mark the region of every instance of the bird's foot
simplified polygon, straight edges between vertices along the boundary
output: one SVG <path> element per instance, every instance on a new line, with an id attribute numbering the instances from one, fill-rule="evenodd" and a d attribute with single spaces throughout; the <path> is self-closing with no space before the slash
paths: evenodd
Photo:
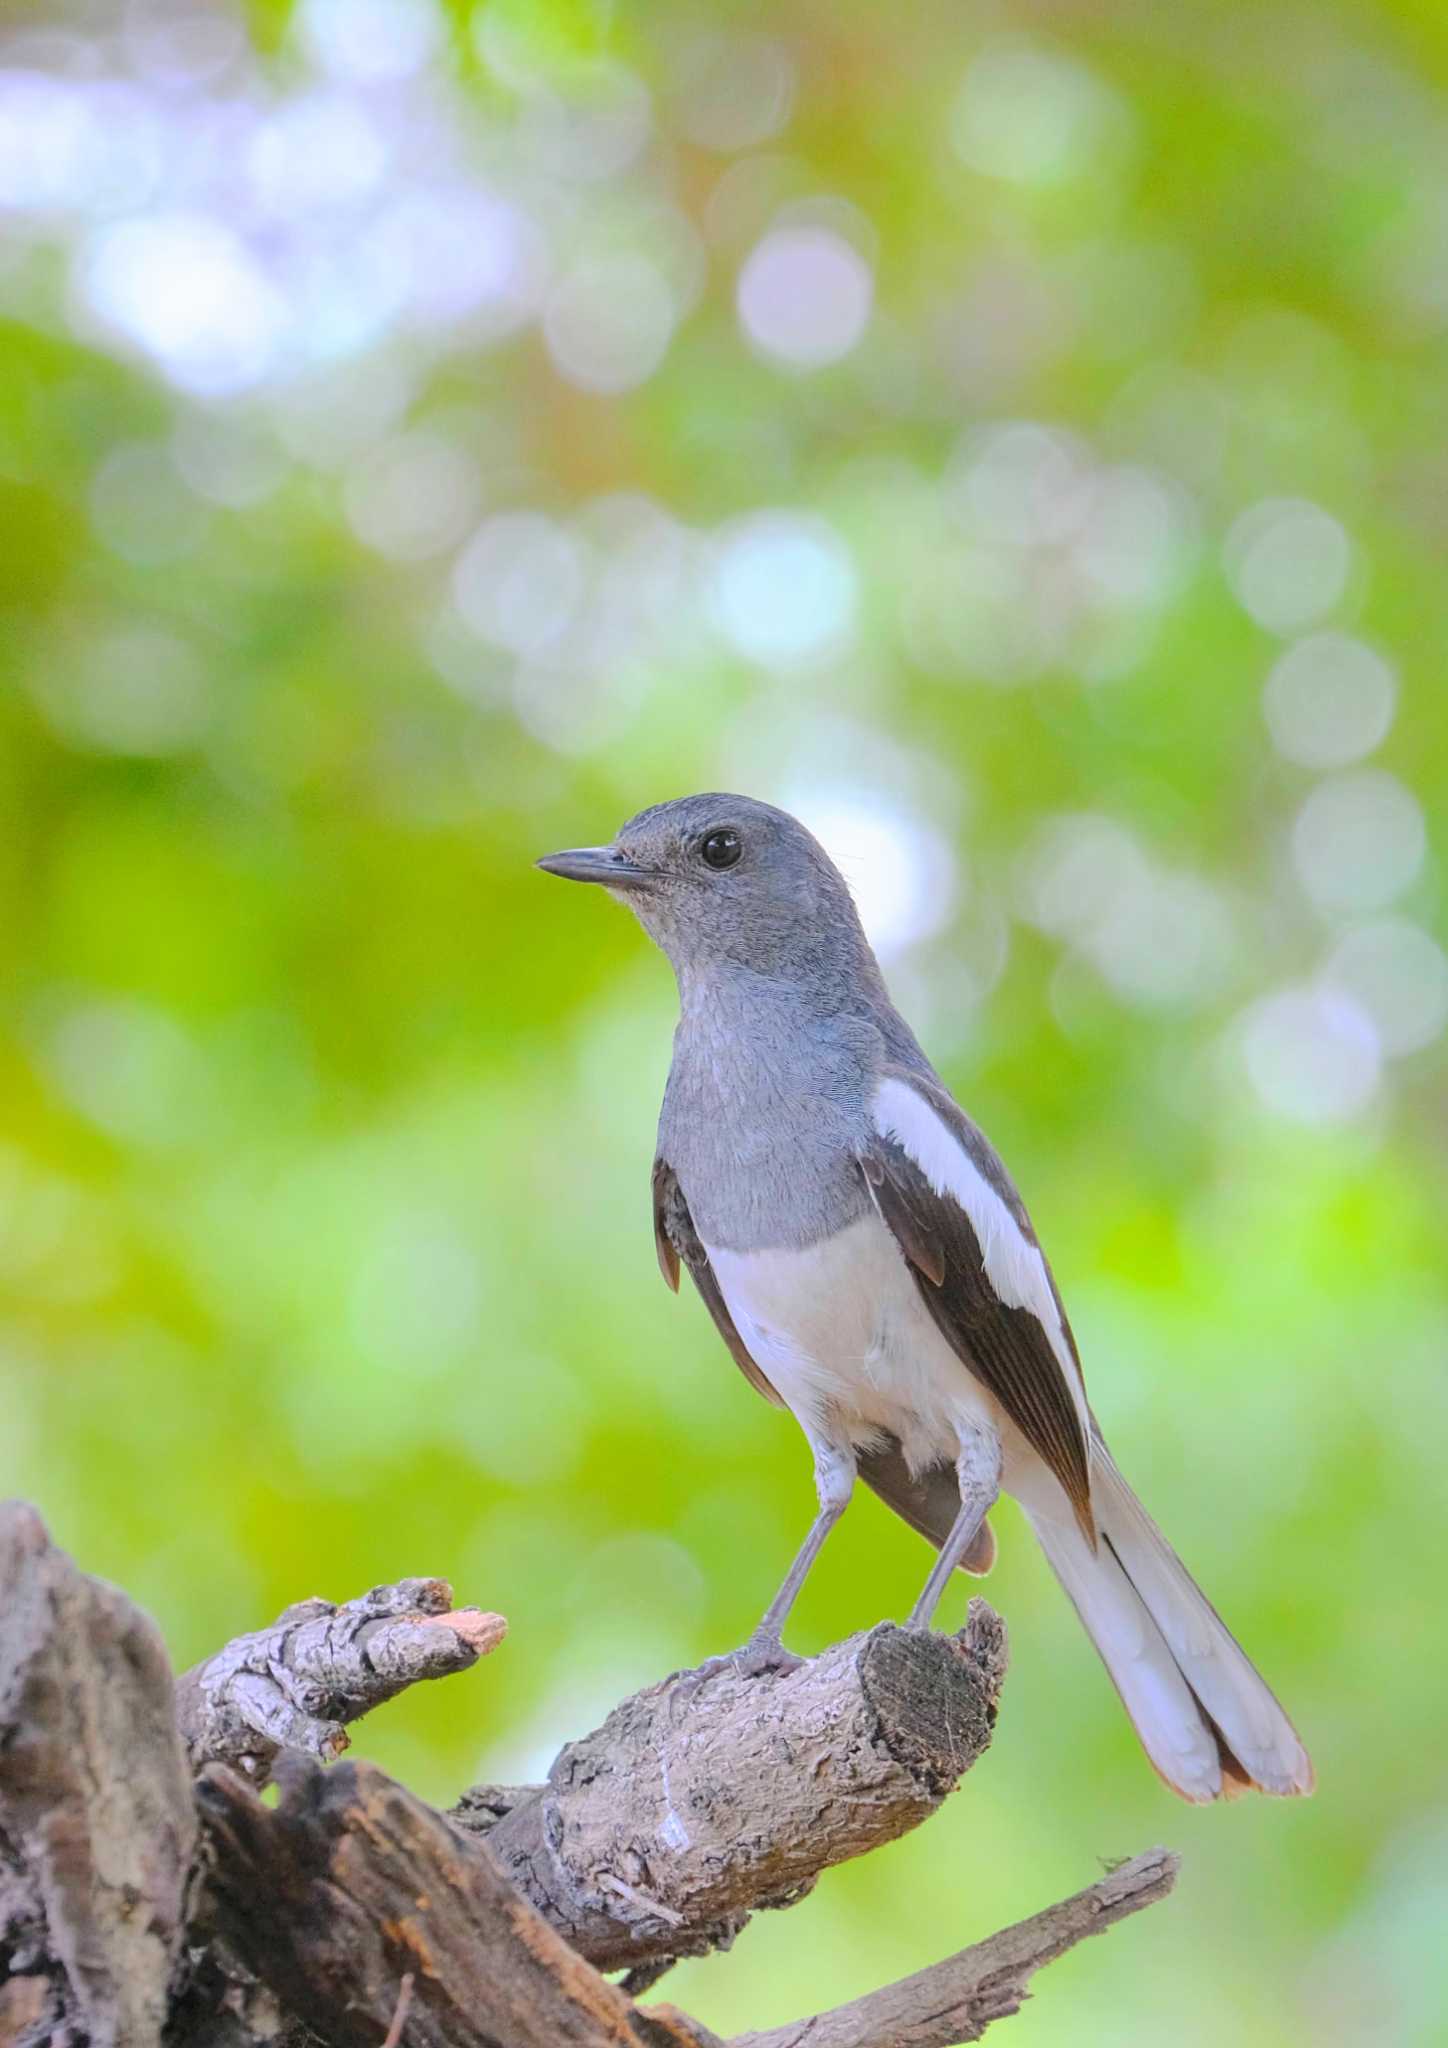
<path id="1" fill-rule="evenodd" d="M 793 1670 L 807 1660 L 785 1648 L 776 1636 L 756 1631 L 736 1650 L 709 1658 L 693 1669 L 680 1673 L 671 1684 L 671 1705 L 674 1711 L 688 1704 L 703 1685 L 712 1678 L 726 1674 L 748 1679 Z"/>
<path id="2" fill-rule="evenodd" d="M 807 1659 L 786 1649 L 776 1635 L 756 1631 L 742 1646 L 719 1661 L 743 1677 L 757 1677 L 799 1668 Z"/>

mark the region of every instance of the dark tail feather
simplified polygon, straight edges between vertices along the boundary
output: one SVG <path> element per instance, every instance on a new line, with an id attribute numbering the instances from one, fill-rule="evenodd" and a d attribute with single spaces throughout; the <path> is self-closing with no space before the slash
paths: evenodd
<path id="1" fill-rule="evenodd" d="M 858 1474 L 896 1514 L 939 1549 L 953 1526 L 960 1504 L 956 1474 L 952 1464 L 937 1465 L 912 1478 L 897 1439 L 886 1435 L 879 1449 L 859 1455 Z M 988 1575 L 996 1559 L 996 1543 L 989 1521 L 985 1521 L 959 1567 L 974 1576 Z"/>

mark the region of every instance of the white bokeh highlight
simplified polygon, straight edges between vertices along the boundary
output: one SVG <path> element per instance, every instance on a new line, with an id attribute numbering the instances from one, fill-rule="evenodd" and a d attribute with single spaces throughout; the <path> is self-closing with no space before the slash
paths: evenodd
<path id="1" fill-rule="evenodd" d="M 1308 1127 L 1344 1123 L 1358 1116 L 1371 1102 L 1379 1086 L 1381 1067 L 1379 1036 L 1367 1011 L 1349 996 L 1329 987 L 1284 990 L 1255 1004 L 1241 1021 L 1241 1047 L 1247 1075 L 1260 1101 L 1274 1114 Z"/>
<path id="2" fill-rule="evenodd" d="M 1283 636 L 1300 632 L 1323 620 L 1343 599 L 1354 560 L 1350 539 L 1340 522 L 1309 500 L 1285 498 L 1263 500 L 1236 518 L 1227 535 L 1222 556 L 1229 581 L 1238 602 L 1259 626 Z"/>
<path id="3" fill-rule="evenodd" d="M 92 187 L 90 167 L 95 148 L 94 124 L 84 95 L 70 81 L 35 71 L 15 69 L 0 72 L 0 206 L 43 213 L 83 206 Z"/>
<path id="4" fill-rule="evenodd" d="M 224 396 L 260 384 L 274 368 L 290 321 L 287 304 L 266 271 L 239 236 L 215 217 L 182 211 L 125 220 L 99 232 L 78 258 L 77 285 L 89 311 L 106 329 L 144 351 L 180 388 L 201 396 Z"/>
<path id="5" fill-rule="evenodd" d="M 467 544 L 454 565 L 452 580 L 454 601 L 463 619 L 483 639 L 513 654 L 526 657 L 541 655 L 566 633 L 584 595 L 588 561 L 582 544 L 561 524 L 538 512 L 500 513 L 485 523 Z"/>
<path id="6" fill-rule="evenodd" d="M 956 156 L 973 171 L 1014 185 L 1048 187 L 1068 183 L 1116 159 L 1129 144 L 1132 124 L 1128 106 L 1113 87 L 1082 60 L 1061 50 L 1013 38 L 989 45 L 970 65 L 951 110 L 949 135 Z"/>
<path id="7" fill-rule="evenodd" d="M 955 452 L 946 479 L 947 500 L 969 532 L 985 541 L 1027 547 L 1063 542 L 1079 530 L 1090 509 L 1093 485 L 1090 455 L 1085 443 L 1075 434 L 1034 421 L 1011 421 L 968 432 Z"/>
<path id="8" fill-rule="evenodd" d="M 1345 935 L 1325 965 L 1323 981 L 1349 995 L 1371 1017 L 1386 1054 L 1399 1058 L 1423 1049 L 1441 1036 L 1448 1023 L 1448 958 L 1430 934 L 1406 918 L 1392 917 L 1357 926 Z"/>
<path id="9" fill-rule="evenodd" d="M 383 556 L 399 562 L 420 562 L 446 550 L 461 538 L 476 515 L 482 486 L 475 462 L 442 433 L 419 429 L 391 437 L 365 452 L 348 471 L 344 484 L 344 505 L 349 523 L 360 540 Z"/>
<path id="10" fill-rule="evenodd" d="M 641 255 L 628 253 L 581 262 L 558 281 L 545 307 L 543 325 L 548 350 L 559 372 L 577 388 L 605 395 L 619 395 L 646 382 L 664 359 L 674 332 L 677 310 L 670 284 L 656 265 Z"/>
<path id="11" fill-rule="evenodd" d="M 125 11 L 123 34 L 129 61 L 136 72 L 166 88 L 193 87 L 215 80 L 242 56 L 246 47 L 246 26 L 240 7 L 233 0 L 131 0 Z"/>
<path id="12" fill-rule="evenodd" d="M 287 458 L 259 419 L 234 411 L 196 408 L 183 411 L 171 436 L 170 453 L 177 471 L 192 492 L 211 503 L 231 509 L 243 509 L 260 504 L 280 487 L 287 473 Z"/>
<path id="13" fill-rule="evenodd" d="M 848 883 L 868 939 L 880 958 L 888 959 L 932 935 L 947 923 L 955 907 L 960 881 L 958 863 L 946 840 L 910 809 L 881 798 L 875 790 L 803 783 L 787 791 L 783 804 L 817 837 Z"/>
<path id="14" fill-rule="evenodd" d="M 213 719 L 213 698 L 202 661 L 193 647 L 170 632 L 144 623 L 132 623 L 97 632 L 69 648 L 64 661 L 39 667 L 32 687 L 45 718 L 59 737 L 87 751 L 158 760 L 181 753 L 203 741 Z"/>
<path id="15" fill-rule="evenodd" d="M 1324 911 L 1359 913 L 1383 908 L 1400 896 L 1416 879 L 1426 852 L 1426 830 L 1420 805 L 1403 783 L 1386 771 L 1369 769 L 1328 778 L 1312 791 L 1298 812 L 1291 834 L 1292 857 L 1298 877 L 1312 901 Z"/>
<path id="16" fill-rule="evenodd" d="M 302 0 L 295 26 L 304 47 L 319 68 L 339 78 L 365 84 L 399 80 L 419 74 L 439 50 L 445 35 L 443 16 L 435 0 Z"/>
<path id="17" fill-rule="evenodd" d="M 762 35 L 704 31 L 691 40 L 683 57 L 677 92 L 677 122 L 682 135 L 699 146 L 722 153 L 754 148 L 778 134 L 788 122 L 796 89 L 796 66 L 784 44 Z"/>
<path id="18" fill-rule="evenodd" d="M 783 670 L 812 665 L 840 652 L 852 638 L 858 601 L 857 580 L 852 559 L 836 531 L 822 519 L 782 510 L 753 514 L 726 528 L 721 536 L 713 581 L 713 601 L 721 631 L 740 655 L 767 668 Z"/>
<path id="19" fill-rule="evenodd" d="M 637 75 L 620 64 L 602 59 L 571 75 L 566 98 L 533 81 L 521 111 L 522 138 L 528 155 L 558 180 L 588 184 L 616 177 L 634 162 L 646 146 L 652 129 L 652 105 L 648 90 Z"/>
<path id="20" fill-rule="evenodd" d="M 1312 770 L 1343 768 L 1375 750 L 1391 729 L 1397 696 L 1396 675 L 1385 657 L 1362 641 L 1337 631 L 1305 637 L 1286 650 L 1273 665 L 1264 688 L 1264 715 L 1276 749 L 1287 759 Z"/>
<path id="21" fill-rule="evenodd" d="M 1194 528 L 1183 495 L 1146 470 L 1123 466 L 1099 475 L 1073 546 L 1073 560 L 1100 604 L 1129 611 L 1155 607 L 1165 603 L 1182 584 Z"/>
<path id="22" fill-rule="evenodd" d="M 484 186 L 453 180 L 415 184 L 380 212 L 365 239 L 367 261 L 378 280 L 380 309 L 400 313 L 408 326 L 426 333 L 464 328 L 479 341 L 500 340 L 534 317 L 546 287 L 550 262 L 541 232 L 521 206 Z"/>
<path id="23" fill-rule="evenodd" d="M 739 320 L 749 343 L 762 355 L 780 365 L 800 371 L 817 370 L 840 361 L 857 347 L 869 323 L 874 293 L 873 271 L 863 255 L 843 236 L 821 225 L 783 225 L 768 232 L 749 254 L 739 276 L 736 301 Z"/>
<path id="24" fill-rule="evenodd" d="M 389 149 L 383 128 L 354 95 L 331 88 L 302 94 L 280 106 L 252 137 L 244 162 L 252 198 L 263 214 L 284 223 L 298 212 L 351 208 L 366 200 L 378 189 L 388 165 Z"/>
<path id="25" fill-rule="evenodd" d="M 1092 964 L 1123 1002 L 1145 1007 L 1184 1005 L 1207 998 L 1221 986 L 1230 970 L 1236 939 L 1235 919 L 1224 895 L 1204 878 L 1154 862 L 1133 834 L 1115 820 L 1096 813 L 1057 816 L 1041 827 L 1022 859 L 1019 878 L 1020 907 L 1028 920 L 1054 935 Z"/>
<path id="26" fill-rule="evenodd" d="M 213 1129 L 216 1087 L 202 1052 L 180 1022 L 166 1009 L 137 999 L 86 999 L 66 1008 L 51 1024 L 42 1047 L 45 1064 L 61 1095 L 80 1114 L 113 1139 L 162 1152 L 207 1139 Z"/>
<path id="27" fill-rule="evenodd" d="M 182 560 L 200 546 L 210 516 L 187 489 L 164 442 L 136 442 L 117 445 L 99 464 L 89 484 L 89 504 L 92 526 L 103 545 L 118 558 L 141 568 L 158 567 Z"/>

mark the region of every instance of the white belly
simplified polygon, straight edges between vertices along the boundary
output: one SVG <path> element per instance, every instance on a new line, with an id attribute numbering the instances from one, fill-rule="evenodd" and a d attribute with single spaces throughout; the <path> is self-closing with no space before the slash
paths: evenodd
<path id="1" fill-rule="evenodd" d="M 808 1249 L 741 1253 L 706 1247 L 735 1325 L 753 1357 L 806 1430 L 842 1431 L 857 1445 L 867 1445 L 882 1429 L 897 1437 L 913 1470 L 955 1459 L 963 1438 L 986 1426 L 1001 1438 L 1008 1478 L 1026 1447 L 993 1396 L 962 1363 L 937 1329 L 923 1303 L 913 1275 L 885 1226 L 873 1212 L 836 1236 Z"/>

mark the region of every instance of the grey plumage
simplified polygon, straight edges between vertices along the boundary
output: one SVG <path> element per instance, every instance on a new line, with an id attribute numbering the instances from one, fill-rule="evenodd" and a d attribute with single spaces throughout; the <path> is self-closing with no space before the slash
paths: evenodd
<path id="1" fill-rule="evenodd" d="M 872 1077 L 892 1060 L 930 1070 L 921 1048 L 893 1008 L 848 891 L 817 841 L 796 820 L 755 800 L 703 794 L 646 810 L 624 826 L 615 843 L 622 853 L 669 877 L 667 883 L 628 894 L 629 905 L 675 967 L 681 1011 L 660 1119 L 657 1147 L 685 1184 L 695 1223 L 707 1242 L 738 1250 L 815 1243 L 866 1212 L 868 1202 L 852 1157 L 866 1135 L 865 1108 Z M 689 853 L 697 839 L 723 821 L 759 847 L 747 869 L 713 873 Z"/>
<path id="2" fill-rule="evenodd" d="M 925 1627 L 953 1569 L 988 1569 L 993 1547 L 986 1516 L 1002 1484 L 1017 1496 L 1112 1675 L 1157 1770 L 1183 1797 L 1209 1799 L 1249 1782 L 1279 1793 L 1311 1789 L 1311 1766 L 1285 1714 L 1121 1479 L 1090 1413 L 1071 1327 L 1022 1202 L 996 1153 L 951 1097 L 891 1001 L 841 875 L 800 822 L 754 799 L 715 793 L 655 806 L 631 819 L 610 846 L 551 856 L 539 865 L 570 878 L 601 883 L 632 909 L 675 967 L 681 1012 L 660 1121 L 654 1181 L 656 1238 L 666 1279 L 686 1264 L 725 1342 L 754 1386 L 793 1412 L 813 1449 L 820 1513 L 744 1656 L 760 1666 L 787 1660 L 779 1634 L 798 1589 L 860 1475 L 941 1551 L 911 1618 Z"/>

